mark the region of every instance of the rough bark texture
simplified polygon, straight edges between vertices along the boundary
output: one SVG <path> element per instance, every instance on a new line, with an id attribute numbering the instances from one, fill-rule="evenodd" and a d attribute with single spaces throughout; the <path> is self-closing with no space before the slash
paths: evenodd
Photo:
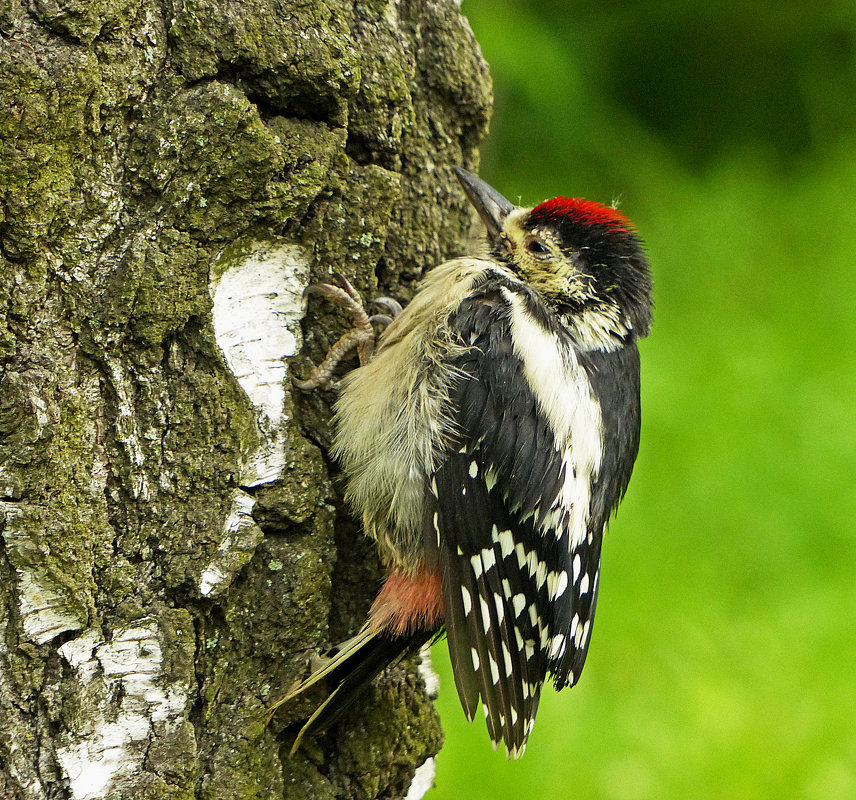
<path id="1" fill-rule="evenodd" d="M 308 652 L 354 631 L 379 585 L 374 553 L 342 506 L 335 468 L 327 459 L 331 392 L 297 397 L 288 388 L 291 371 L 301 374 L 343 330 L 345 318 L 318 303 L 303 321 L 302 288 L 333 269 L 348 275 L 367 296 L 380 291 L 406 300 L 422 270 L 459 251 L 471 219 L 448 166 L 473 164 L 490 108 L 490 80 L 471 33 L 454 2 L 309 0 L 8 0 L 0 5 L 0 695 L 0 798 L 152 798 L 363 798 L 404 796 L 416 768 L 440 748 L 439 724 L 414 661 L 388 671 L 356 714 L 288 759 L 287 750 L 314 697 L 283 708 L 266 728 L 265 711 L 304 669 Z"/>

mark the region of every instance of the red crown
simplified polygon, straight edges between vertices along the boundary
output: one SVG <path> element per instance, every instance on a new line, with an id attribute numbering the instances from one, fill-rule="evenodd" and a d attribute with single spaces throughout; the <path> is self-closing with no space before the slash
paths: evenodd
<path id="1" fill-rule="evenodd" d="M 630 220 L 614 208 L 599 203 L 578 198 L 557 197 L 543 202 L 534 208 L 532 214 L 541 217 L 566 217 L 588 224 L 605 224 L 613 228 L 630 232 L 634 231 L 634 227 Z"/>

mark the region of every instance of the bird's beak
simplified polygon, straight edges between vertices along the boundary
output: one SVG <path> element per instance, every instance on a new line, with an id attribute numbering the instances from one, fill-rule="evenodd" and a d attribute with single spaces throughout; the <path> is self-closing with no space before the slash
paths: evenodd
<path id="1" fill-rule="evenodd" d="M 473 173 L 456 166 L 454 170 L 457 177 L 469 199 L 478 212 L 485 225 L 492 244 L 501 244 L 503 224 L 505 219 L 515 206 L 488 184 Z"/>

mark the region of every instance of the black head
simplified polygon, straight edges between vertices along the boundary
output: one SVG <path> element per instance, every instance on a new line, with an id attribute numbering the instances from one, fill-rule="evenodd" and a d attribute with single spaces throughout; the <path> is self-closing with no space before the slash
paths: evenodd
<path id="1" fill-rule="evenodd" d="M 515 206 L 477 176 L 456 167 L 458 178 L 486 225 L 492 255 L 503 262 L 563 313 L 587 317 L 587 327 L 593 325 L 619 333 L 623 330 L 641 337 L 649 332 L 652 316 L 651 281 L 649 266 L 640 238 L 631 222 L 613 207 L 582 199 L 558 197 L 528 209 Z"/>

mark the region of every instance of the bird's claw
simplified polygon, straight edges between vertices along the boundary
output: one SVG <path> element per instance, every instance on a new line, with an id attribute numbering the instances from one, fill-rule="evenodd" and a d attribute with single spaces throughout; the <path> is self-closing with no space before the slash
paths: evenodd
<path id="1" fill-rule="evenodd" d="M 356 349 L 361 366 L 369 361 L 374 351 L 376 337 L 374 325 L 387 326 L 402 310 L 401 305 L 392 298 L 382 297 L 372 300 L 390 313 L 369 316 L 366 312 L 360 294 L 347 279 L 334 272 L 330 277 L 340 285 L 329 283 L 315 283 L 308 286 L 305 293 L 323 296 L 331 303 L 348 311 L 353 318 L 353 327 L 341 337 L 329 350 L 323 361 L 312 369 L 309 376 L 306 380 L 293 379 L 293 385 L 300 390 L 309 391 L 319 387 L 334 387 L 333 374 L 337 366 L 352 350 Z"/>
<path id="2" fill-rule="evenodd" d="M 373 298 L 372 302 L 376 305 L 380 306 L 386 309 L 388 318 L 394 319 L 401 313 L 403 309 L 400 303 L 396 300 L 392 298 L 384 296 Z"/>

